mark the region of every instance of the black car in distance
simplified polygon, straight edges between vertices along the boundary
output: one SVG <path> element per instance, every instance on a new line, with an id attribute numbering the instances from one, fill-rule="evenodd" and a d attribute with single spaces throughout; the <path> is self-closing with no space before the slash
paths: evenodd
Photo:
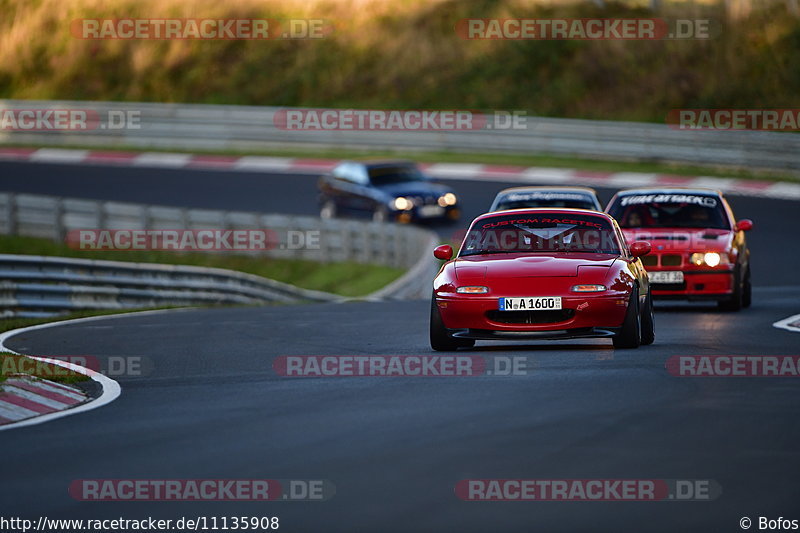
<path id="1" fill-rule="evenodd" d="M 406 223 L 433 220 L 456 220 L 460 217 L 459 200 L 451 188 L 433 181 L 420 170 L 412 161 L 343 161 L 326 174 L 321 177 L 318 183 L 319 191 L 320 217 L 325 218 L 352 216 L 367 216 L 376 221 Z"/>

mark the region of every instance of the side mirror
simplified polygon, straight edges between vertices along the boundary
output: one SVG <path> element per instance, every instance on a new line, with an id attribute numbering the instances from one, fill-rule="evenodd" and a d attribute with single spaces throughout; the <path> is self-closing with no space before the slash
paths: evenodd
<path id="1" fill-rule="evenodd" d="M 742 219 L 736 223 L 735 228 L 736 231 L 749 231 L 753 228 L 753 224 L 752 220 L 748 219 Z"/>
<path id="2" fill-rule="evenodd" d="M 651 249 L 651 244 L 646 241 L 636 241 L 630 245 L 630 251 L 633 257 L 638 258 L 646 255 L 650 253 Z"/>
<path id="3" fill-rule="evenodd" d="M 446 261 L 451 259 L 453 255 L 453 248 L 449 245 L 440 245 L 434 249 L 433 253 L 436 258 L 442 260 Z"/>

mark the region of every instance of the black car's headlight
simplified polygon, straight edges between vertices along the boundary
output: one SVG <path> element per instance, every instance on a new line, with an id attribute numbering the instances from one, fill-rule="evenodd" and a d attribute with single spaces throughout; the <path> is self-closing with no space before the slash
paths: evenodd
<path id="1" fill-rule="evenodd" d="M 408 198 L 404 197 L 398 197 L 394 199 L 392 204 L 394 208 L 400 211 L 404 211 L 412 209 L 414 204 L 412 200 Z"/>
<path id="2" fill-rule="evenodd" d="M 438 204 L 442 207 L 446 207 L 454 205 L 457 203 L 457 198 L 455 194 L 451 192 L 448 192 L 438 198 Z"/>

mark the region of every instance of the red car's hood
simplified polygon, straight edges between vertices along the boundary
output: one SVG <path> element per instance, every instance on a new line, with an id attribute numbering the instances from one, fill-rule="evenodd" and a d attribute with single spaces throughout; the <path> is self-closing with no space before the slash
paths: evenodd
<path id="1" fill-rule="evenodd" d="M 460 258 L 453 262 L 458 281 L 466 281 L 470 279 L 492 279 L 542 277 L 573 277 L 578 275 L 578 268 L 582 266 L 602 267 L 609 268 L 619 256 L 608 254 L 575 253 L 554 255 L 540 254 L 527 255 L 515 254 L 494 254 Z"/>
<path id="2" fill-rule="evenodd" d="M 734 234 L 732 230 L 719 229 L 675 228 L 627 228 L 622 230 L 629 245 L 636 240 L 648 241 L 652 246 L 653 251 L 711 251 L 724 252 L 730 249 Z"/>

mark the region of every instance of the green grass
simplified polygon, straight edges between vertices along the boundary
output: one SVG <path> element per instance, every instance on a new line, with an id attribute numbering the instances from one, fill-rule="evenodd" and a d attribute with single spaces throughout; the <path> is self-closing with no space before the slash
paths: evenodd
<path id="1" fill-rule="evenodd" d="M 0 385 L 9 377 L 15 375 L 26 375 L 38 377 L 51 381 L 68 385 L 88 381 L 89 377 L 56 365 L 46 363 L 23 356 L 4 352 L 0 354 Z"/>
<path id="2" fill-rule="evenodd" d="M 10 331 L 11 330 L 35 325 L 58 321 L 89 317 L 122 314 L 128 313 L 162 309 L 172 309 L 176 307 L 165 306 L 160 307 L 137 309 L 113 310 L 91 310 L 69 313 L 55 317 L 31 318 L 25 318 L 17 317 L 0 319 L 0 332 Z"/>
<path id="3" fill-rule="evenodd" d="M 308 289 L 323 291 L 347 297 L 363 296 L 381 288 L 404 273 L 404 269 L 350 262 L 338 263 L 320 263 L 311 261 L 209 253 L 177 253 L 153 251 L 88 251 L 70 249 L 66 244 L 39 238 L 0 235 L 0 250 L 7 254 L 19 254 L 53 256 L 149 263 L 202 266 L 234 270 L 264 277 Z"/>

